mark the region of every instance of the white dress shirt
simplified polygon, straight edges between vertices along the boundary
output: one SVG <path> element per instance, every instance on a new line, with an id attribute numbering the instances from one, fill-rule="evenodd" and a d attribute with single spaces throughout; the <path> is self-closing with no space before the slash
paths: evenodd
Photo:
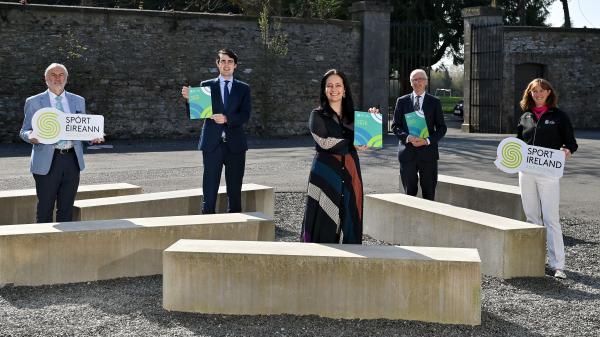
<path id="1" fill-rule="evenodd" d="M 48 90 L 50 101 L 51 107 L 56 109 L 60 111 L 57 107 L 57 97 L 59 97 L 61 101 L 62 105 L 62 112 L 65 113 L 70 113 L 70 107 L 68 101 L 66 97 L 65 91 L 62 92 L 60 96 L 58 96 L 52 92 L 53 91 Z M 63 144 L 59 147 L 55 145 L 55 147 L 60 148 L 66 149 L 74 147 L 73 146 L 73 142 L 69 140 L 65 140 Z"/>
<path id="2" fill-rule="evenodd" d="M 220 75 L 219 76 L 219 81 L 221 96 L 224 104 L 224 99 L 225 81 L 226 80 L 225 78 Z M 232 85 L 233 79 L 233 77 L 229 78 L 231 79 L 227 79 L 230 82 L 226 85 L 228 85 L 229 94 L 231 94 Z"/>
<path id="3" fill-rule="evenodd" d="M 49 89 L 48 91 L 50 98 L 51 107 L 57 109 L 57 97 L 60 97 L 63 109 L 62 111 L 65 113 L 70 113 L 70 111 L 71 111 L 69 106 L 68 101 L 66 98 L 65 91 L 59 96 L 58 96 L 51 91 Z"/>

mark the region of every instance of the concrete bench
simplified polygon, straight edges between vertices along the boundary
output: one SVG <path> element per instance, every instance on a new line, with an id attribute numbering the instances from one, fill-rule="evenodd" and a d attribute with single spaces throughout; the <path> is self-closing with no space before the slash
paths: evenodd
<path id="1" fill-rule="evenodd" d="M 113 220 L 0 226 L 0 284 L 29 285 L 55 284 L 160 274 L 162 273 L 162 251 L 178 240 L 184 238 L 203 239 L 274 240 L 274 221 L 261 213 L 230 213 L 222 214 Z"/>
<path id="2" fill-rule="evenodd" d="M 199 214 L 201 210 L 203 197 L 202 188 L 197 189 L 181 190 L 115 197 L 76 201 L 74 205 L 73 216 L 74 220 L 95 220 L 152 217 L 166 216 L 189 215 Z M 249 212 L 258 211 L 270 216 L 274 216 L 274 188 L 255 184 L 242 184 L 242 212 Z M 218 213 L 226 212 L 227 203 L 226 186 L 219 187 L 216 209 Z"/>
<path id="3" fill-rule="evenodd" d="M 481 280 L 479 255 L 475 249 L 347 245 L 277 242 L 257 242 L 190 240 L 180 240 L 163 252 L 163 305 L 166 310 L 218 314 L 261 315 L 279 314 L 312 315 L 335 318 L 362 319 L 402 319 L 446 323 L 480 325 L 480 294 Z"/>
<path id="4" fill-rule="evenodd" d="M 37 198 L 35 189 L 23 189 L 21 190 L 14 190 L 0 191 L 0 225 L 25 224 L 34 223 L 36 219 Z M 138 194 L 142 193 L 142 188 L 138 186 L 125 183 L 113 184 L 80 185 L 76 196 L 76 200 L 108 197 Z"/>
<path id="5" fill-rule="evenodd" d="M 374 194 L 365 196 L 364 213 L 364 232 L 374 238 L 395 244 L 406 245 L 448 247 L 469 247 L 478 249 L 482 262 L 482 270 L 484 274 L 505 278 L 522 277 L 536 277 L 544 275 L 546 231 L 544 227 L 490 214 L 401 194 Z"/>
<path id="6" fill-rule="evenodd" d="M 439 175 L 436 191 L 436 201 L 497 215 L 523 221 L 526 220 L 522 206 L 520 190 L 519 186 L 509 185 L 443 175 Z"/>

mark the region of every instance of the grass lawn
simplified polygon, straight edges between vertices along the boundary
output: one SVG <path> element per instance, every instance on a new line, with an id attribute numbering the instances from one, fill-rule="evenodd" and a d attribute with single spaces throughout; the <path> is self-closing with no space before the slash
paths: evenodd
<path id="1" fill-rule="evenodd" d="M 461 100 L 463 99 L 463 97 L 447 96 L 441 96 L 439 97 L 438 97 L 441 101 L 443 113 L 452 113 L 455 105 Z"/>

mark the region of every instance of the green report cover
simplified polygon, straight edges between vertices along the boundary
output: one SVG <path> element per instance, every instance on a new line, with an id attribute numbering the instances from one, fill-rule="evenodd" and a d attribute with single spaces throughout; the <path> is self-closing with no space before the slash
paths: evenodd
<path id="1" fill-rule="evenodd" d="M 189 99 L 190 119 L 201 119 L 210 118 L 212 115 L 212 107 L 211 94 L 210 87 L 206 86 L 204 87 L 190 87 L 189 94 Z"/>
<path id="2" fill-rule="evenodd" d="M 382 148 L 383 143 L 382 134 L 382 114 L 378 113 L 372 113 L 360 111 L 355 111 L 354 132 L 354 145 L 364 145 L 375 148 Z"/>
<path id="3" fill-rule="evenodd" d="M 422 111 L 415 111 L 404 115 L 408 128 L 410 135 L 415 136 L 422 138 L 428 138 L 429 134 L 426 122 L 425 117 Z"/>

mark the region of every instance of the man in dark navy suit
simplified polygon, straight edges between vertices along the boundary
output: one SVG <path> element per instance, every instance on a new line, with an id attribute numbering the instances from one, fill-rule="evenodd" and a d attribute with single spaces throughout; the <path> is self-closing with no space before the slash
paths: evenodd
<path id="1" fill-rule="evenodd" d="M 438 175 L 438 167 L 437 162 L 439 158 L 438 143 L 447 131 L 440 100 L 425 91 L 428 80 L 426 72 L 421 69 L 416 69 L 410 73 L 410 80 L 413 92 L 397 99 L 392 127 L 393 132 L 399 139 L 398 157 L 400 164 L 400 170 L 401 180 L 406 194 L 416 196 L 418 191 L 419 179 L 422 191 L 422 197 L 434 201 Z M 430 137 L 424 138 L 409 133 L 404 115 L 415 111 L 423 111 Z"/>
<path id="2" fill-rule="evenodd" d="M 220 76 L 214 79 L 203 81 L 200 86 L 210 86 L 213 114 L 210 119 L 205 119 L 200 139 L 199 148 L 202 152 L 204 169 L 203 178 L 203 199 L 202 214 L 215 214 L 216 202 L 222 169 L 225 165 L 225 176 L 228 199 L 228 213 L 241 212 L 241 188 L 245 167 L 245 158 L 248 147 L 245 133 L 243 127 L 250 117 L 251 111 L 251 104 L 250 89 L 248 84 L 233 78 L 233 73 L 237 66 L 238 57 L 234 52 L 228 49 L 220 49 L 216 61 Z M 189 87 L 185 86 L 181 90 L 184 98 L 189 99 Z"/>

